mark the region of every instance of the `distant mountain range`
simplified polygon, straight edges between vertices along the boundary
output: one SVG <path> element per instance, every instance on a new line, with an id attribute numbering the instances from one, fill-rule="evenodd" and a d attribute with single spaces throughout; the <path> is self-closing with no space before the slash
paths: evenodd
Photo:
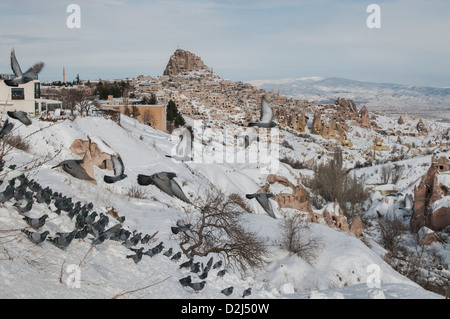
<path id="1" fill-rule="evenodd" d="M 329 78 L 313 77 L 301 78 L 274 80 L 262 80 L 248 81 L 253 85 L 264 90 L 277 92 L 279 90 L 281 95 L 292 97 L 298 99 L 304 99 L 312 102 L 325 103 L 332 103 L 339 97 L 354 100 L 358 107 L 365 105 L 373 110 L 400 112 L 421 113 L 425 111 L 430 112 L 450 111 L 450 88 L 443 88 L 412 86 L 388 83 L 377 83 L 352 80 L 334 77 Z"/>

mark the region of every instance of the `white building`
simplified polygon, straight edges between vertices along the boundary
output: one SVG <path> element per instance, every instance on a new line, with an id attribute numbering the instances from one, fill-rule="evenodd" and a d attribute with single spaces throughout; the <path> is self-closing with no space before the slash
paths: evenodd
<path id="1" fill-rule="evenodd" d="M 6 85 L 4 79 L 0 79 L 0 112 L 6 113 L 8 111 L 25 111 L 31 114 L 38 115 L 41 111 L 40 84 L 40 80 L 33 80 L 28 82 L 24 84 L 21 84 L 16 87 Z"/>

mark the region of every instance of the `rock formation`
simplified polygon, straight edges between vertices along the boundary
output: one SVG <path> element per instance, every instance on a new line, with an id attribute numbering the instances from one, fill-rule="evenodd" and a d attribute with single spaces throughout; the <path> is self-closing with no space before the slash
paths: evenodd
<path id="1" fill-rule="evenodd" d="M 420 133 L 418 134 L 424 135 L 428 134 L 428 131 L 425 125 L 422 120 L 421 118 L 418 123 L 416 127 L 418 132 Z"/>
<path id="2" fill-rule="evenodd" d="M 414 188 L 414 211 L 410 222 L 410 226 L 413 231 L 417 231 L 424 226 L 428 227 L 432 230 L 437 231 L 441 230 L 450 225 L 450 208 L 443 197 L 450 196 L 448 181 L 450 180 L 447 176 L 450 174 L 450 160 L 442 157 L 438 159 L 433 157 L 431 165 L 429 169 L 422 179 L 419 185 Z"/>
<path id="3" fill-rule="evenodd" d="M 163 75 L 172 76 L 182 74 L 184 74 L 195 71 L 203 72 L 206 74 L 212 74 L 211 70 L 204 64 L 201 58 L 190 52 L 181 49 L 177 49 L 172 56 L 171 56 L 163 74 Z"/>

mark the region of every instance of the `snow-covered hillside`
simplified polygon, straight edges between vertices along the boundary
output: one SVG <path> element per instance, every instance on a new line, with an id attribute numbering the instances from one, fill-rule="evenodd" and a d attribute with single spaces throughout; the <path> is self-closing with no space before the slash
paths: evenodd
<path id="1" fill-rule="evenodd" d="M 382 110 L 387 112 L 391 112 L 395 111 L 413 113 L 427 109 L 428 111 L 447 110 L 450 105 L 450 88 L 441 88 L 410 86 L 388 83 L 377 83 L 351 80 L 333 77 L 331 78 L 310 77 L 306 78 L 300 78 L 273 80 L 257 80 L 248 82 L 259 88 L 268 91 L 275 91 L 279 90 L 281 95 L 292 97 L 298 99 L 303 99 L 319 103 L 333 103 L 338 97 L 354 100 L 356 104 L 360 106 L 365 105 L 372 110 Z"/>
<path id="2" fill-rule="evenodd" d="M 207 192 L 221 189 L 227 194 L 237 193 L 245 198 L 245 194 L 256 192 L 265 180 L 257 164 L 199 163 L 181 163 L 166 157 L 176 145 L 175 138 L 122 115 L 121 125 L 101 117 L 79 117 L 72 121 L 44 122 L 33 119 L 33 125 L 25 126 L 16 121 L 13 134 L 23 136 L 31 144 L 28 152 L 13 150 L 5 157 L 6 163 L 1 175 L 3 191 L 11 179 L 25 171 L 29 180 L 33 179 L 43 186 L 73 198 L 73 202 L 93 203 L 95 212 L 105 213 L 112 207 L 125 219 L 122 228 L 154 236 L 149 243 L 136 245 L 146 251 L 162 242 L 164 247 L 163 252 L 153 257 L 145 256 L 137 264 L 125 256 L 135 254 L 119 242 L 108 240 L 91 248 L 91 234 L 83 242 L 76 239 L 63 251 L 47 241 L 39 245 L 32 244 L 20 230 L 28 226 L 14 207 L 15 199 L 7 201 L 0 210 L 0 298 L 115 298 L 211 299 L 241 298 L 245 289 L 252 287 L 251 298 L 264 299 L 293 298 L 444 298 L 425 289 L 393 270 L 381 257 L 383 249 L 369 237 L 372 249 L 352 235 L 318 224 L 311 224 L 310 233 L 321 239 L 321 246 L 314 261 L 310 263 L 280 248 L 280 223 L 282 218 L 274 219 L 268 216 L 255 200 L 244 200 L 254 213 L 244 215 L 245 226 L 254 231 L 269 245 L 269 260 L 263 269 L 251 270 L 244 273 L 229 267 L 223 278 L 216 275 L 224 267 L 211 270 L 204 289 L 197 294 L 189 287 L 182 287 L 178 280 L 191 274 L 193 282 L 200 282 L 199 275 L 179 266 L 189 258 L 183 255 L 177 263 L 162 254 L 172 247 L 174 253 L 180 251 L 180 238 L 170 231 L 178 219 L 188 219 L 197 213 L 195 206 L 169 196 L 154 186 L 137 186 L 137 174 L 149 175 L 163 171 L 177 173 L 175 178 L 191 202 L 195 203 L 205 198 Z M 126 178 L 114 184 L 103 183 L 104 174 L 112 175 L 112 171 L 94 168 L 97 185 L 73 178 L 63 171 L 51 168 L 64 160 L 77 158 L 68 148 L 77 137 L 86 141 L 87 137 L 103 141 L 124 160 Z M 71 220 L 64 212 L 60 215 L 56 214 L 54 204 L 35 203 L 27 216 L 36 217 L 48 214 L 49 218 L 40 231 L 49 231 L 52 237 L 57 232 L 69 232 L 74 229 L 75 219 Z M 284 132 L 284 139 L 293 145 L 293 150 L 281 148 L 282 153 L 307 159 L 312 146 L 323 149 L 312 142 L 310 146 L 289 132 Z M 293 181 L 301 172 L 279 162 L 278 174 Z M 211 256 L 216 262 L 222 257 L 213 253 L 205 257 L 194 256 L 194 261 L 206 264 Z M 412 180 L 422 173 L 420 169 L 406 178 L 405 185 L 410 191 Z M 145 198 L 135 198 L 128 196 L 132 187 L 145 193 Z M 234 291 L 228 298 L 222 294 L 221 289 L 234 286 Z M 376 177 L 367 170 L 361 172 L 367 180 Z M 108 228 L 119 223 L 111 217 Z M 17 164 L 15 171 L 6 167 Z M 320 155 L 314 151 L 313 159 Z M 429 157 L 419 160 L 429 162 Z"/>

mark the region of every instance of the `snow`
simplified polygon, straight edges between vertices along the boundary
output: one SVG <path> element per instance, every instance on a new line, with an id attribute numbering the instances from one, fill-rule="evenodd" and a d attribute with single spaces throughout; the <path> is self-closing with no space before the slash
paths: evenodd
<path id="1" fill-rule="evenodd" d="M 320 238 L 322 243 L 315 260 L 311 263 L 280 248 L 280 225 L 282 216 L 275 201 L 270 201 L 279 218 L 274 219 L 268 216 L 256 200 L 245 200 L 245 194 L 258 191 L 265 181 L 266 175 L 261 175 L 259 165 L 250 163 L 181 163 L 166 157 L 176 145 L 170 135 L 141 124 L 130 118 L 122 116 L 120 125 L 100 117 L 80 117 L 51 124 L 33 119 L 33 124 L 28 127 L 16 123 L 14 134 L 27 137 L 31 146 L 28 153 L 16 150 L 6 156 L 7 165 L 24 163 L 30 169 L 27 173 L 29 178 L 84 203 L 93 202 L 96 211 L 104 213 L 113 206 L 125 218 L 124 228 L 156 236 L 148 245 L 140 245 L 146 249 L 163 242 L 165 251 L 172 247 L 175 252 L 180 251 L 178 235 L 173 235 L 170 228 L 179 219 L 189 219 L 195 211 L 196 207 L 169 196 L 153 186 L 137 186 L 136 175 L 166 171 L 175 172 L 177 181 L 192 202 L 203 199 L 208 190 L 223 190 L 226 194 L 239 193 L 254 213 L 244 215 L 245 226 L 254 231 L 269 245 L 269 261 L 263 269 L 249 270 L 243 274 L 236 269 L 227 268 L 227 274 L 222 278 L 215 277 L 218 270 L 211 270 L 205 288 L 198 294 L 180 285 L 178 280 L 192 274 L 193 282 L 200 281 L 195 274 L 178 266 L 189 259 L 184 255 L 177 264 L 161 254 L 153 257 L 144 256 L 138 264 L 127 258 L 132 252 L 118 242 L 108 240 L 92 249 L 88 238 L 85 242 L 76 240 L 64 252 L 47 242 L 37 246 L 28 241 L 20 231 L 26 225 L 9 200 L 0 211 L 0 298 L 121 298 L 214 299 L 225 298 L 219 291 L 233 285 L 236 292 L 229 297 L 239 298 L 245 289 L 252 286 L 252 299 L 362 298 L 444 298 L 422 288 L 397 272 L 384 262 L 379 253 L 371 249 L 355 236 L 318 224 L 311 224 L 311 234 Z M 119 153 L 123 160 L 128 178 L 114 184 L 105 184 L 102 178 L 107 172 L 95 167 L 94 172 L 98 185 L 75 179 L 61 170 L 50 168 L 63 160 L 77 157 L 68 149 L 76 138 L 86 139 L 89 135 L 95 142 L 104 141 L 101 149 L 109 153 Z M 29 215 L 34 218 L 48 212 L 50 220 L 41 228 L 53 234 L 58 231 L 72 231 L 74 222 L 66 216 L 50 212 L 46 205 L 35 203 Z M 278 173 L 294 183 L 299 171 L 281 164 Z M 373 271 L 369 271 L 371 265 L 377 265 L 380 287 L 375 290 L 368 283 Z M 137 187 L 146 193 L 146 198 L 131 198 L 127 194 L 132 187 Z M 281 185 L 271 185 L 278 192 L 292 191 Z M 44 162 L 34 167 L 29 163 L 40 157 Z M 206 263 L 209 258 L 196 256 L 194 260 Z M 0 173 L 2 179 L 11 178 L 12 171 L 7 177 Z M 219 260 L 220 256 L 213 254 L 214 261 Z M 118 222 L 111 219 L 109 227 Z M 49 161 L 44 161 L 42 156 L 48 156 Z M 294 140 L 291 145 L 299 145 Z"/>

